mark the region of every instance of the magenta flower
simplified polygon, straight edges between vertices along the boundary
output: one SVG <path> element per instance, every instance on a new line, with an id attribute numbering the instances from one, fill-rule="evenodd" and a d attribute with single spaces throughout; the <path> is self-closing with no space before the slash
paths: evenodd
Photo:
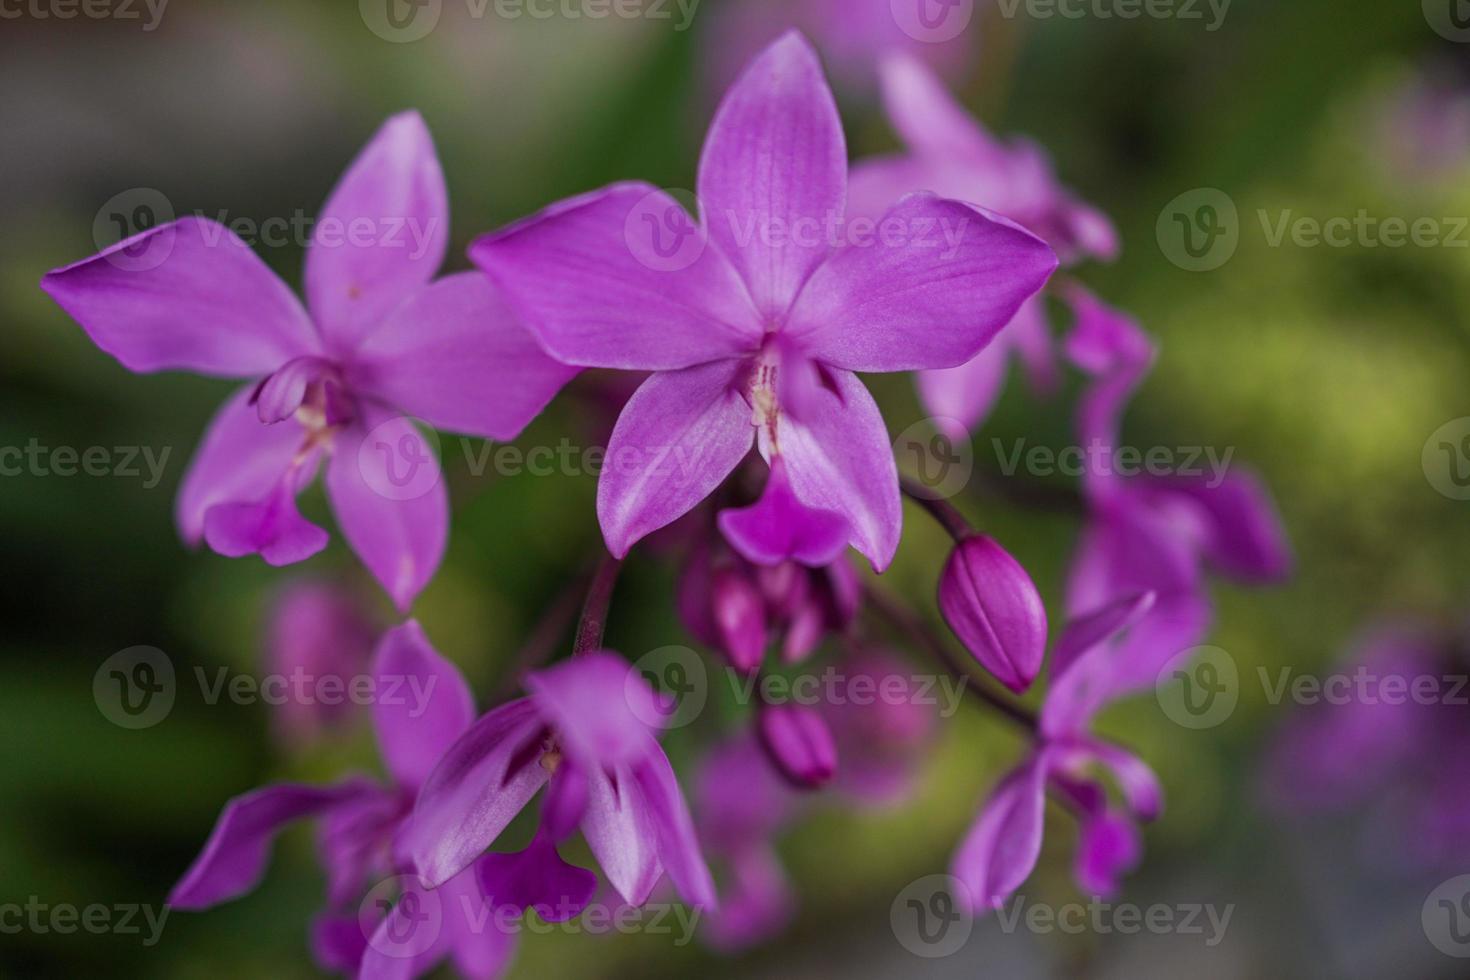
<path id="1" fill-rule="evenodd" d="M 448 505 L 435 456 L 405 413 L 447 429 L 504 440 L 515 437 L 575 371 L 546 357 L 481 275 L 455 274 L 430 284 L 448 245 L 448 214 L 444 179 L 425 125 L 415 112 L 388 121 L 346 172 L 321 213 L 305 261 L 306 309 L 237 235 L 218 223 L 191 216 L 144 232 L 81 262 L 47 273 L 41 286 L 109 353 L 132 371 L 186 370 L 210 376 L 254 379 L 217 414 L 182 484 L 175 514 L 182 537 L 230 557 L 256 553 L 274 566 L 303 561 L 326 546 L 327 533 L 300 516 L 295 501 L 326 457 L 325 489 L 347 541 L 400 607 L 407 610 L 443 558 Z"/>
<path id="2" fill-rule="evenodd" d="M 998 784 L 954 856 L 951 873 L 966 886 L 956 897 L 975 915 L 998 907 L 1029 878 L 1041 852 L 1045 803 L 1049 791 L 1077 814 L 1081 825 L 1076 871 L 1080 885 L 1097 895 L 1114 892 L 1119 875 L 1134 865 L 1141 850 L 1133 820 L 1154 820 L 1162 809 L 1162 790 L 1151 770 L 1131 753 L 1091 737 L 1086 730 L 1103 701 L 1095 697 L 1096 681 L 1112 670 L 1118 635 L 1136 627 L 1152 605 L 1153 595 L 1146 594 L 1117 603 L 1069 625 L 1058 642 L 1052 660 L 1052 686 L 1047 694 L 1034 747 L 1023 762 Z M 1089 774 L 1097 766 L 1109 771 L 1125 801 L 1122 810 L 1110 804 L 1106 788 Z"/>
<path id="3" fill-rule="evenodd" d="M 458 670 L 432 648 L 417 623 L 411 621 L 385 634 L 374 655 L 375 700 L 372 716 L 380 752 L 391 781 L 385 785 L 360 777 L 325 787 L 294 784 L 267 785 L 229 801 L 202 852 L 173 890 L 168 901 L 173 908 L 200 909 L 239 897 L 254 888 L 263 876 L 274 836 L 289 823 L 302 819 L 319 820 L 318 856 L 328 876 L 328 910 L 314 925 L 313 952 L 322 968 L 365 977 L 419 976 L 449 955 L 466 977 L 487 978 L 500 974 L 513 951 L 513 935 L 498 929 L 476 877 L 484 868 L 469 871 L 445 883 L 431 900 L 411 876 L 402 878 L 405 890 L 389 914 L 378 919 L 375 907 L 354 908 L 374 881 L 411 872 L 400 842 L 410 819 L 415 795 L 439 757 L 473 721 L 473 697 Z M 418 932 L 413 914 L 427 906 L 443 910 L 425 929 L 435 933 Z M 516 896 L 497 894 L 497 905 L 513 901 Z"/>
<path id="4" fill-rule="evenodd" d="M 890 120 L 907 145 L 906 153 L 867 160 L 854 165 L 849 192 L 849 212 L 877 216 L 908 193 L 923 191 L 972 202 L 1005 215 L 1049 242 L 1066 265 L 1089 257 L 1109 261 L 1118 254 L 1119 241 L 1109 219 L 1061 184 L 1044 149 L 1025 139 L 1003 142 L 989 133 L 946 90 L 943 84 L 918 60 L 900 55 L 887 58 L 882 65 L 883 96 Z M 1059 380 L 1042 297 L 1029 300 L 992 344 L 963 366 L 922 372 L 917 379 L 925 409 L 937 417 L 954 419 L 971 431 L 989 414 L 1001 391 L 1012 355 L 1019 356 L 1036 391 L 1049 392 Z"/>
<path id="5" fill-rule="evenodd" d="M 1071 616 L 1085 615 L 1143 591 L 1155 592 L 1157 600 L 1144 622 L 1130 631 L 1110 684 L 1119 692 L 1152 687 L 1158 672 L 1173 655 L 1203 641 L 1213 615 L 1204 575 L 1206 565 L 1243 582 L 1276 582 L 1290 572 L 1290 547 L 1267 490 L 1253 474 L 1236 467 L 1213 480 L 1192 476 L 1121 475 L 1109 456 L 1120 444 L 1121 418 L 1133 393 L 1154 362 L 1154 345 L 1134 321 L 1075 285 L 1066 292 L 1078 320 L 1066 343 L 1066 355 L 1093 378 L 1079 405 L 1077 427 L 1080 444 L 1099 465 L 1087 468 L 1082 485 L 1089 517 L 1071 570 L 1066 605 Z"/>
<path id="6" fill-rule="evenodd" d="M 589 652 L 528 676 L 529 696 L 504 705 L 479 719 L 448 751 L 422 788 L 404 844 L 424 881 L 434 886 L 452 879 L 476 861 L 544 785 L 537 853 L 528 855 L 520 868 L 500 868 L 503 856 L 491 855 L 493 866 L 523 882 L 554 882 L 559 876 L 539 867 L 542 861 L 558 864 L 554 846 L 579 827 L 612 886 L 631 905 L 643 905 L 664 872 L 691 905 L 713 906 L 716 895 L 672 768 L 653 734 L 665 715 L 652 689 L 620 656 L 609 652 Z M 575 915 L 592 895 L 558 895 L 553 892 L 538 900 Z M 487 893 L 496 894 L 496 884 L 483 879 Z"/>
<path id="7" fill-rule="evenodd" d="M 1028 573 L 1012 556 L 986 535 L 971 533 L 962 537 L 952 552 L 941 575 L 937 602 L 947 623 L 981 664 L 1013 692 L 1026 691 L 1041 669 L 1047 638 L 1047 620 L 1044 604 Z"/>
<path id="8" fill-rule="evenodd" d="M 365 673 L 370 663 L 377 629 L 352 592 L 324 581 L 298 580 L 289 583 L 274 596 L 267 617 L 267 635 L 264 659 L 269 672 L 290 679 L 299 678 L 312 690 L 317 692 L 328 678 L 336 685 L 335 691 L 348 692 L 353 678 Z M 295 746 L 311 743 L 329 731 L 343 727 L 354 716 L 355 703 L 344 694 L 338 698 L 328 691 L 326 696 L 287 700 L 278 707 L 273 719 L 281 744 Z"/>
<path id="9" fill-rule="evenodd" d="M 537 216 L 474 243 L 470 257 L 490 274 L 550 354 L 570 364 L 655 372 L 629 401 L 615 427 L 598 491 L 598 514 L 610 551 L 623 557 L 637 540 L 688 512 L 723 482 L 756 444 L 767 463 L 782 459 L 790 488 L 803 507 L 838 514 L 848 523 L 848 541 L 882 570 L 892 558 L 900 535 L 901 511 L 896 470 L 882 416 L 855 371 L 902 371 L 959 365 L 972 358 L 1045 282 L 1057 263 L 1050 249 L 1033 234 L 971 205 L 927 195 L 908 196 L 874 225 L 846 221 L 846 149 L 838 115 L 815 55 L 802 37 L 792 32 L 765 50 L 727 94 L 707 136 L 699 171 L 700 224 L 695 225 L 672 197 L 647 184 L 621 183 L 553 206 Z"/>

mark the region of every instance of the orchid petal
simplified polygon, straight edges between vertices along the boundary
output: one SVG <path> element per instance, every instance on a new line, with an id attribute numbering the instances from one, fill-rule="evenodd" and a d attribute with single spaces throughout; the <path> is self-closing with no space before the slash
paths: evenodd
<path id="1" fill-rule="evenodd" d="M 689 222 L 671 232 L 677 243 L 704 233 L 676 200 L 650 184 L 626 182 L 563 201 L 530 218 L 475 241 L 469 257 L 492 278 L 519 318 L 553 357 L 571 365 L 646 370 L 672 370 L 755 351 L 764 331 L 734 268 L 717 249 L 698 239 L 689 239 L 687 263 L 679 250 L 665 263 L 657 250 L 669 244 L 658 237 L 648 244 L 643 238 L 671 221 Z"/>
<path id="2" fill-rule="evenodd" d="M 758 502 L 745 508 L 722 510 L 718 516 L 719 528 L 735 550 L 751 562 L 764 565 L 775 565 L 790 559 L 813 567 L 829 565 L 846 549 L 848 534 L 846 520 L 838 513 L 804 507 L 792 492 L 783 459 L 778 456 L 772 462 L 766 485 Z"/>
<path id="3" fill-rule="evenodd" d="M 661 748 L 656 748 L 632 769 L 638 791 L 643 795 L 647 815 L 656 836 L 659 859 L 681 896 L 692 906 L 712 908 L 717 904 L 713 880 L 700 848 L 691 815 L 672 768 Z"/>
<path id="4" fill-rule="evenodd" d="M 724 361 L 678 371 L 655 374 L 639 388 L 625 406 L 613 431 L 598 489 L 597 511 L 610 552 L 622 558 L 639 539 L 684 515 L 717 488 L 749 452 L 754 436 L 749 407 L 737 387 L 744 366 L 737 362 Z"/>
<path id="5" fill-rule="evenodd" d="M 310 309 L 335 354 L 345 356 L 396 307 L 429 282 L 443 262 L 447 250 L 449 214 L 444 177 L 425 123 L 417 112 L 403 112 L 387 120 L 344 173 L 319 214 L 305 261 L 305 291 Z"/>
<path id="6" fill-rule="evenodd" d="M 997 908 L 1022 885 L 1035 866 L 1041 851 L 1044 819 L 1046 761 L 1044 753 L 1033 757 L 1002 781 L 985 805 L 953 859 L 951 874 L 966 886 L 956 897 L 973 915 Z"/>
<path id="7" fill-rule="evenodd" d="M 441 429 L 505 441 L 514 439 L 578 370 L 551 359 L 514 315 L 505 299 L 483 273 L 467 272 L 446 277 L 423 290 L 398 309 L 363 342 L 352 362 L 353 387 L 370 394 Z"/>
<path id="8" fill-rule="evenodd" d="M 518 911 L 533 909 L 544 922 L 560 922 L 576 918 L 591 900 L 597 888 L 597 876 L 588 870 L 569 864 L 561 858 L 551 837 L 543 832 L 537 832 L 529 846 L 520 852 L 487 854 L 474 865 L 480 888 L 494 909 L 510 906 Z"/>
<path id="9" fill-rule="evenodd" d="M 372 704 L 373 722 L 380 753 L 388 770 L 400 786 L 415 791 L 450 747 L 475 720 L 472 694 L 460 671 L 432 647 L 418 622 L 411 620 L 385 634 L 375 650 L 373 666 L 377 695 Z"/>
<path id="10" fill-rule="evenodd" d="M 596 769 L 588 773 L 588 803 L 582 822 L 583 835 L 610 884 L 631 905 L 643 905 L 662 873 L 658 852 L 658 838 L 645 801 L 628 766 L 618 766 L 609 773 Z"/>
<path id="11" fill-rule="evenodd" d="M 879 372 L 954 367 L 973 359 L 1016 315 L 1023 303 L 1041 289 L 1057 266 L 1056 256 L 1042 240 L 1007 219 L 972 205 L 917 192 L 896 204 L 879 221 L 872 240 L 855 241 L 838 251 L 811 277 L 791 313 L 785 335 L 819 361 L 850 370 Z"/>
<path id="12" fill-rule="evenodd" d="M 448 520 L 448 501 L 436 454 L 410 420 L 364 401 L 356 422 L 338 432 L 325 480 L 327 493 L 339 526 L 351 547 L 401 610 L 406 612 L 437 570 L 445 551 Z"/>
<path id="13" fill-rule="evenodd" d="M 872 396 L 854 374 L 846 371 L 829 371 L 833 390 L 824 389 L 814 395 L 812 408 L 803 418 L 783 414 L 777 426 L 776 445 L 772 444 L 768 428 L 761 428 L 761 452 L 769 461 L 779 454 L 785 461 L 793 492 L 806 507 L 835 512 L 847 518 L 852 546 L 865 555 L 879 572 L 888 566 L 896 550 L 903 520 L 896 466 L 886 428 Z"/>
<path id="14" fill-rule="evenodd" d="M 525 678 L 525 687 L 544 722 L 555 731 L 558 742 L 582 770 L 635 762 L 657 747 L 649 721 L 661 717 L 656 696 L 646 680 L 622 656 L 606 651 L 591 651 L 531 674 Z"/>
<path id="15" fill-rule="evenodd" d="M 844 217 L 847 165 L 845 140 L 836 105 L 815 52 L 805 38 L 795 31 L 786 33 L 756 58 L 725 96 L 707 134 L 699 168 L 698 189 L 709 239 L 730 257 L 748 287 L 757 310 L 766 318 L 782 316 L 831 248 L 829 230 Z"/>
<path id="16" fill-rule="evenodd" d="M 181 370 L 217 377 L 248 377 L 268 373 L 294 357 L 318 351 L 320 344 L 314 328 L 293 293 L 240 238 L 222 224 L 190 216 L 133 236 L 94 256 L 46 274 L 40 287 L 80 324 L 96 344 L 134 372 Z"/>

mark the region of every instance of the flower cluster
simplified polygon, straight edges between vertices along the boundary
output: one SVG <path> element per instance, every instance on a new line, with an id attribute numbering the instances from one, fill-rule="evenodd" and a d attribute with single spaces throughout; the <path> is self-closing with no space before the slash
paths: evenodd
<path id="1" fill-rule="evenodd" d="M 584 367 L 640 373 L 616 417 L 595 504 L 607 550 L 591 580 L 570 656 L 521 676 L 522 694 L 477 717 L 467 682 L 411 618 L 377 639 L 354 599 L 323 584 L 296 587 L 273 617 L 271 653 L 278 670 L 367 671 L 380 683 L 412 681 L 424 703 L 374 702 L 370 716 L 387 778 L 268 786 L 231 800 L 170 903 L 195 910 L 243 895 L 262 878 L 274 836 L 291 821 L 313 820 L 328 890 L 312 945 L 321 966 L 361 977 L 418 976 L 448 957 L 468 977 L 494 977 L 510 962 L 520 915 L 571 920 L 592 902 L 600 877 L 561 856 L 579 835 L 617 900 L 638 907 L 666 888 L 706 912 L 708 942 L 727 949 L 770 936 L 795 904 L 773 841 L 819 797 L 853 805 L 902 802 L 933 738 L 937 712 L 904 653 L 931 658 L 926 669 L 1026 732 L 1030 748 L 982 809 L 953 859 L 967 909 L 979 915 L 1020 887 L 1038 858 L 1047 796 L 1077 816 L 1081 887 L 1108 892 L 1139 856 L 1138 823 L 1159 815 L 1163 792 L 1142 760 L 1091 732 L 1098 711 L 1152 681 L 1162 663 L 1201 639 L 1210 619 L 1205 568 L 1251 580 L 1277 579 L 1290 565 L 1283 534 L 1258 479 L 1238 473 L 1220 485 L 1088 474 L 1076 502 L 1086 521 L 1039 714 L 1020 700 L 1048 661 L 1048 611 L 1026 568 L 950 503 L 916 491 L 900 478 L 883 415 L 858 373 L 915 372 L 927 407 L 972 432 L 984 419 L 1014 352 L 1048 392 L 1061 375 L 1043 297 L 1063 298 L 1076 318 L 1062 350 L 1088 378 L 1077 423 L 1079 440 L 1116 444 L 1123 408 L 1154 359 L 1152 343 L 1131 321 L 1053 271 L 1119 250 L 1110 222 L 1060 183 L 1039 147 L 987 135 L 921 62 L 899 52 L 883 60 L 882 89 L 905 152 L 850 165 L 841 120 L 815 51 L 800 34 L 786 33 L 749 63 L 716 110 L 698 166 L 695 213 L 652 184 L 621 182 L 559 203 L 469 245 L 473 270 L 436 278 L 449 241 L 446 185 L 423 119 L 411 112 L 391 118 L 351 165 L 322 211 L 343 225 L 413 221 L 429 238 L 412 252 L 375 236 L 313 242 L 306 252 L 303 303 L 229 230 L 199 218 L 174 221 L 47 275 L 41 285 L 107 353 L 135 372 L 181 370 L 244 381 L 210 425 L 178 495 L 179 534 L 222 555 L 294 565 L 327 547 L 328 533 L 302 515 L 296 500 L 320 469 L 343 538 L 405 616 L 444 556 L 450 504 L 422 426 L 511 441 Z M 676 705 L 602 640 L 621 559 L 654 532 L 683 552 L 676 607 L 688 628 L 752 694 L 740 726 L 705 748 L 690 809 L 661 742 Z M 930 616 L 877 584 L 900 546 L 906 492 L 954 538 Z M 810 667 L 834 649 L 835 695 L 814 704 L 771 696 L 766 680 Z M 286 742 L 335 728 L 340 710 L 282 717 Z"/>

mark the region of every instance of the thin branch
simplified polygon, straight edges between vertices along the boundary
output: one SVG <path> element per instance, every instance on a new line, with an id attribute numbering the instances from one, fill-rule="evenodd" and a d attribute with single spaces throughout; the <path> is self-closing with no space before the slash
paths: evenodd
<path id="1" fill-rule="evenodd" d="M 604 555 L 593 576 L 578 624 L 573 649 L 574 655 L 602 648 L 607 618 L 612 594 L 623 562 L 610 555 Z"/>

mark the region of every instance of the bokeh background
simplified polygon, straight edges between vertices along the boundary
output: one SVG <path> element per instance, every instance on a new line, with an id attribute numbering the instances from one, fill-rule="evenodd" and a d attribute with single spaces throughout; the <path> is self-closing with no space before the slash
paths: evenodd
<path id="1" fill-rule="evenodd" d="M 24 474 L 0 477 L 0 538 L 5 558 L 0 667 L 0 902 L 160 904 L 229 797 L 273 778 L 325 779 L 375 762 L 366 728 L 305 752 L 275 739 L 268 705 L 205 702 L 194 669 L 260 675 L 268 604 L 285 580 L 304 575 L 349 582 L 390 622 L 390 610 L 341 545 L 288 572 L 185 549 L 172 530 L 171 500 L 198 435 L 230 384 L 177 375 L 134 377 L 101 351 L 36 288 L 43 271 L 95 252 L 94 220 L 109 199 L 138 187 L 160 192 L 176 211 L 256 219 L 314 213 L 347 162 L 387 114 L 416 106 L 429 122 L 450 182 L 455 269 L 470 238 L 557 199 L 624 177 L 690 187 L 721 61 L 732 56 L 721 17 L 740 0 L 704 0 L 686 31 L 665 20 L 477 17 L 448 0 L 438 28 L 416 43 L 388 43 L 350 2 L 172 0 L 159 22 L 56 18 L 51 4 L 6 7 L 0 39 L 0 444 L 168 449 L 162 479 Z M 995 130 L 1031 134 L 1052 152 L 1062 177 L 1119 223 L 1123 258 L 1078 275 L 1158 337 L 1163 355 L 1126 419 L 1130 444 L 1227 446 L 1260 469 L 1275 493 L 1299 558 L 1290 584 L 1261 592 L 1218 586 L 1215 642 L 1252 678 L 1257 666 L 1321 673 L 1363 623 L 1385 613 L 1458 620 L 1465 599 L 1470 505 L 1436 492 L 1420 460 L 1431 432 L 1470 411 L 1470 247 L 1271 247 L 1255 215 L 1450 217 L 1470 214 L 1470 144 L 1449 124 L 1433 166 L 1405 166 L 1396 95 L 1425 72 L 1456 87 L 1470 51 L 1438 34 L 1418 4 L 1354 0 L 1235 0 L 1218 31 L 1188 20 L 1003 17 L 984 3 L 957 91 Z M 980 798 L 1022 747 L 1005 724 L 967 710 L 945 725 L 912 802 L 877 814 L 826 807 L 781 844 L 803 900 L 800 918 L 775 943 L 730 959 L 659 937 L 532 936 L 523 941 L 513 976 L 1382 976 L 1461 977 L 1464 967 L 1427 942 L 1419 910 L 1431 887 L 1463 869 L 1407 870 L 1356 813 L 1298 821 L 1262 807 L 1260 761 L 1288 709 L 1248 682 L 1233 716 L 1207 732 L 1180 729 L 1147 696 L 1109 712 L 1104 727 L 1156 765 L 1168 789 L 1168 814 L 1147 831 L 1147 858 L 1120 901 L 1234 904 L 1225 941 L 1207 948 L 1201 936 L 1005 934 L 989 919 L 954 957 L 926 962 L 908 953 L 889 930 L 889 903 L 909 881 L 942 870 Z M 444 439 L 455 516 L 447 560 L 416 611 L 439 647 L 462 664 L 483 699 L 503 683 L 522 643 L 598 548 L 593 475 L 475 475 L 460 439 Z M 0 934 L 0 977 L 312 977 L 305 935 L 323 886 L 304 829 L 287 835 L 260 890 L 209 914 L 171 915 L 156 946 L 129 935 Z M 1031 569 L 1056 618 L 1077 518 L 1019 508 L 975 479 L 956 501 Z M 93 701 L 93 674 L 109 654 L 142 643 L 167 651 L 181 682 L 169 717 L 139 732 L 112 725 Z M 1154 227 L 1169 200 L 1199 186 L 1224 189 L 1240 208 L 1240 248 L 1222 268 L 1195 274 L 1170 263 Z M 633 560 L 620 587 L 608 638 L 630 655 L 688 639 L 672 614 L 672 570 L 656 557 Z M 1042 403 L 1013 383 L 975 443 L 977 471 L 999 470 L 990 439 L 1067 446 L 1076 381 Z M 927 609 L 946 541 L 914 511 L 889 583 Z M 608 412 L 575 386 L 519 440 L 524 446 L 595 442 Z M 895 148 L 894 136 L 860 79 L 838 90 L 854 157 Z M 1078 899 L 1067 870 L 1075 834 L 1059 815 L 1027 895 L 1054 904 Z M 908 381 L 886 376 L 873 384 L 893 434 L 923 417 Z M 259 246 L 286 281 L 299 285 L 301 246 Z M 690 761 L 689 742 L 729 721 L 712 716 L 670 747 L 677 767 Z M 306 512 L 325 516 L 318 490 Z"/>

